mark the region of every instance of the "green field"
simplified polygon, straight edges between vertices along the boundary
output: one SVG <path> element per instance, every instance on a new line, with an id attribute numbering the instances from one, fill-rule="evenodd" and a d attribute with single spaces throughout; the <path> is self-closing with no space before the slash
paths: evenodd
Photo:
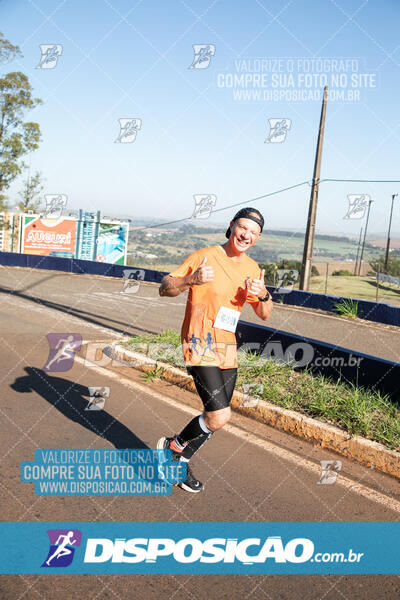
<path id="1" fill-rule="evenodd" d="M 376 290 L 377 292 L 376 280 L 374 277 L 328 276 L 327 294 L 367 300 L 376 301 Z M 395 305 L 400 305 L 400 288 L 393 285 L 379 283 L 378 302 L 384 302 Z M 311 278 L 310 291 L 325 294 L 325 277 L 320 276 Z"/>
<path id="2" fill-rule="evenodd" d="M 129 246 L 129 252 L 139 251 L 156 255 L 155 264 L 179 264 L 179 258 L 187 255 L 199 248 L 224 243 L 226 239 L 223 232 L 204 233 L 198 228 L 195 232 L 181 231 L 167 231 L 160 233 L 155 230 L 151 232 L 131 232 Z M 301 260 L 303 249 L 304 237 L 288 233 L 276 233 L 264 232 L 256 244 L 249 252 L 249 256 L 260 262 L 276 262 L 280 260 Z M 328 239 L 321 239 L 316 236 L 314 244 L 314 260 L 327 262 L 355 260 L 357 252 L 357 244 L 356 240 Z M 365 262 L 382 254 L 383 249 L 365 247 L 364 258 Z"/>

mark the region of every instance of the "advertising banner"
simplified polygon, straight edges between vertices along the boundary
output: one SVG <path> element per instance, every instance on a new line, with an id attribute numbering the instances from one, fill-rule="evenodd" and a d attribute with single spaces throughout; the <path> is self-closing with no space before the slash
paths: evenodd
<path id="1" fill-rule="evenodd" d="M 76 220 L 72 218 L 65 217 L 61 217 L 57 219 L 47 219 L 37 215 L 23 215 L 22 243 L 21 252 L 23 253 L 47 256 L 57 256 L 70 258 L 74 257 L 75 248 Z"/>
<path id="2" fill-rule="evenodd" d="M 128 234 L 128 224 L 126 223 L 120 224 L 120 223 L 100 221 L 97 242 L 96 261 L 122 265 L 126 263 L 126 258 Z"/>

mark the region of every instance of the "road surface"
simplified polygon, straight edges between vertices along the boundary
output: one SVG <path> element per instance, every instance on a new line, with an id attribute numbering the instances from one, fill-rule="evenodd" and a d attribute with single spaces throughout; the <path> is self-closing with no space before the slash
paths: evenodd
<path id="1" fill-rule="evenodd" d="M 197 396 L 161 381 L 146 382 L 142 374 L 126 367 L 109 369 L 86 367 L 83 356 L 77 356 L 70 371 L 47 374 L 42 370 L 48 358 L 47 334 L 73 332 L 90 341 L 118 339 L 124 331 L 155 331 L 177 324 L 184 308 L 182 299 L 158 299 L 155 286 L 143 286 L 137 295 L 119 295 L 120 282 L 99 278 L 10 269 L 1 272 L 2 300 L 0 311 L 1 415 L 0 449 L 1 513 L 3 521 L 278 521 L 397 521 L 400 516 L 400 490 L 398 481 L 341 458 L 342 470 L 335 485 L 318 485 L 320 460 L 340 458 L 332 453 L 235 414 L 229 427 L 215 435 L 193 461 L 194 472 L 205 484 L 204 493 L 192 495 L 175 488 L 171 497 L 36 497 L 32 484 L 19 482 L 20 461 L 32 460 L 36 448 L 80 448 L 153 447 L 159 436 L 177 432 L 200 407 Z M 15 575 L 0 577 L 0 597 L 9 600 L 19 598 L 49 599 L 72 598 L 124 599 L 139 597 L 149 600 L 163 598 L 205 599 L 222 598 L 335 600 L 340 599 L 394 599 L 400 597 L 400 576 L 317 575 L 313 576 L 252 575 L 220 576 L 181 575 L 81 576 Z M 85 411 L 88 400 L 88 386 L 110 386 L 110 396 L 101 412 Z M 286 313 L 277 309 L 275 319 L 282 325 Z M 392 337 L 392 331 L 382 330 L 379 335 Z"/>

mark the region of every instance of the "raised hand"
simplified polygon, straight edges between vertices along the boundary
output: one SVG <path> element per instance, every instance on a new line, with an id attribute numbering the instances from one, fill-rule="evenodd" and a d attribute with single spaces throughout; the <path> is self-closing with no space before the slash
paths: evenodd
<path id="1" fill-rule="evenodd" d="M 213 281 L 214 277 L 214 270 L 212 266 L 206 266 L 207 261 L 207 257 L 204 257 L 203 261 L 198 268 L 191 277 L 192 281 L 192 285 L 201 285 Z"/>
<path id="2" fill-rule="evenodd" d="M 254 279 L 248 282 L 247 287 L 248 291 L 253 294 L 260 298 L 264 298 L 267 294 L 267 290 L 265 286 L 264 280 L 265 274 L 265 270 L 263 269 L 260 274 L 260 278 L 258 279 Z"/>

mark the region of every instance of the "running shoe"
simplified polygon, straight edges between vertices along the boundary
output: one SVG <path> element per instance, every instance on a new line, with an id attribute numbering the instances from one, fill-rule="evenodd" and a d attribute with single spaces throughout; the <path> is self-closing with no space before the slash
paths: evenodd
<path id="1" fill-rule="evenodd" d="M 175 438 L 171 437 L 163 437 L 158 440 L 156 446 L 157 450 L 171 450 L 172 456 L 172 461 L 179 461 L 181 454 L 171 449 L 170 446 L 171 441 Z M 158 458 L 160 466 L 161 465 L 167 462 L 167 461 L 164 455 L 164 452 L 160 452 Z M 159 472 L 159 478 L 165 480 L 168 484 L 173 485 L 177 485 L 176 481 L 169 481 Z"/>
<path id="2" fill-rule="evenodd" d="M 163 437 L 158 440 L 156 447 L 159 450 L 167 450 L 167 449 L 171 450 L 172 456 L 172 460 L 177 461 L 181 460 L 180 459 L 181 454 L 180 453 L 175 451 L 170 448 L 170 445 L 174 438 L 175 437 Z M 166 462 L 165 457 L 162 457 L 162 455 L 160 452 L 160 462 Z"/>
<path id="3" fill-rule="evenodd" d="M 186 480 L 178 483 L 177 485 L 186 491 L 193 493 L 198 493 L 204 489 L 203 483 L 196 479 L 192 472 L 188 462 L 186 464 L 187 471 Z"/>

